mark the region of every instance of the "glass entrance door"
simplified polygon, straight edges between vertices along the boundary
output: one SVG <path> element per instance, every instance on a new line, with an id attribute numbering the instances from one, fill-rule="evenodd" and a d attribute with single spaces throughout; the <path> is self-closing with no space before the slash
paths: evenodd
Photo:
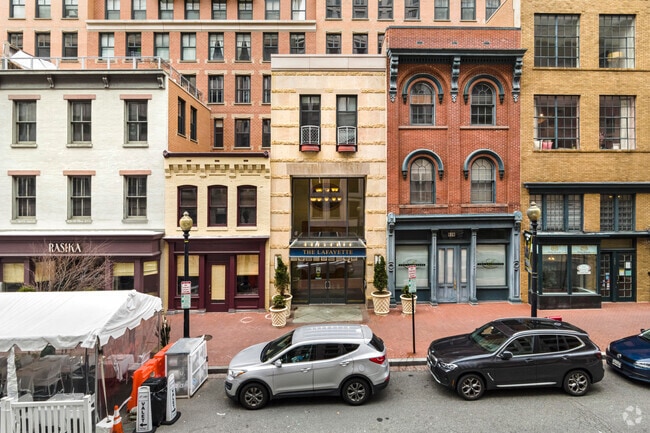
<path id="1" fill-rule="evenodd" d="M 469 297 L 468 274 L 467 269 L 468 251 L 468 247 L 452 246 L 439 247 L 437 254 L 438 265 L 437 270 L 438 274 L 437 283 L 437 296 L 438 302 L 445 303 L 469 302 Z"/>
<path id="2" fill-rule="evenodd" d="M 619 302 L 634 301 L 635 297 L 634 278 L 633 280 L 634 270 L 635 254 L 632 252 L 612 251 L 610 252 L 602 251 L 600 257 L 600 268 L 599 289 L 602 297 L 602 301 L 610 301 Z"/>
<path id="3" fill-rule="evenodd" d="M 294 304 L 329 304 L 360 303 L 364 302 L 363 282 L 364 260 L 358 260 L 354 261 L 338 260 L 334 261 L 292 262 L 291 266 L 294 277 L 291 288 Z"/>
<path id="4" fill-rule="evenodd" d="M 309 277 L 310 279 L 310 303 L 345 303 L 345 261 L 342 262 L 311 262 Z"/>

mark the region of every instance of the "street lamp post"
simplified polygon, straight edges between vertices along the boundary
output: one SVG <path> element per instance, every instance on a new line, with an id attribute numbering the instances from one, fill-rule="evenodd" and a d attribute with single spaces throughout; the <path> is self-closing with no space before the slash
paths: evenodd
<path id="1" fill-rule="evenodd" d="M 184 311 L 184 327 L 183 338 L 190 338 L 190 316 L 189 316 L 191 304 L 191 284 L 189 278 L 189 233 L 193 225 L 193 221 L 188 212 L 185 211 L 179 221 L 179 226 L 183 232 L 184 242 L 184 279 L 181 285 L 181 304 Z M 188 290 L 189 288 L 189 293 L 183 293 Z"/>
<path id="2" fill-rule="evenodd" d="M 538 248 L 536 239 L 537 233 L 538 222 L 541 216 L 541 210 L 535 202 L 531 202 L 527 211 L 527 215 L 531 224 L 531 255 L 530 262 L 531 286 L 529 289 L 529 294 L 531 302 L 531 317 L 537 317 L 538 299 L 538 278 L 537 265 L 538 255 L 537 248 Z"/>

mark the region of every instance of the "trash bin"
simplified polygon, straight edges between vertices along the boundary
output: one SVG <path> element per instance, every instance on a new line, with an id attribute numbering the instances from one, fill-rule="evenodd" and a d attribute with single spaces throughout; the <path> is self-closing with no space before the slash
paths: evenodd
<path id="1" fill-rule="evenodd" d="M 167 385 L 167 377 L 150 377 L 142 383 L 142 386 L 148 386 L 150 390 L 151 413 L 152 425 L 156 427 L 160 426 L 162 422 L 166 420 Z"/>

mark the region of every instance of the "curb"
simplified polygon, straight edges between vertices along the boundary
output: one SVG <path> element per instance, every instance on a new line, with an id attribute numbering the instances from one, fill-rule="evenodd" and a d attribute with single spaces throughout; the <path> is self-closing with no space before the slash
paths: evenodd
<path id="1" fill-rule="evenodd" d="M 426 365 L 426 358 L 398 358 L 396 359 L 389 359 L 390 365 L 392 367 L 417 366 Z M 208 366 L 208 374 L 227 374 L 228 366 Z"/>

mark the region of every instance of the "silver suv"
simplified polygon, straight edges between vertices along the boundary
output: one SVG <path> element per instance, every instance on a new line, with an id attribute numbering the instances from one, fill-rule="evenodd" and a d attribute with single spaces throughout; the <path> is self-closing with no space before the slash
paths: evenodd
<path id="1" fill-rule="evenodd" d="M 247 409 L 261 409 L 270 399 L 310 395 L 341 396 L 344 401 L 352 405 L 360 405 L 366 402 L 372 394 L 386 387 L 390 379 L 389 365 L 384 344 L 366 325 L 343 324 L 326 324 L 300 327 L 272 341 L 254 345 L 241 351 L 231 360 L 225 384 L 226 394 Z"/>

